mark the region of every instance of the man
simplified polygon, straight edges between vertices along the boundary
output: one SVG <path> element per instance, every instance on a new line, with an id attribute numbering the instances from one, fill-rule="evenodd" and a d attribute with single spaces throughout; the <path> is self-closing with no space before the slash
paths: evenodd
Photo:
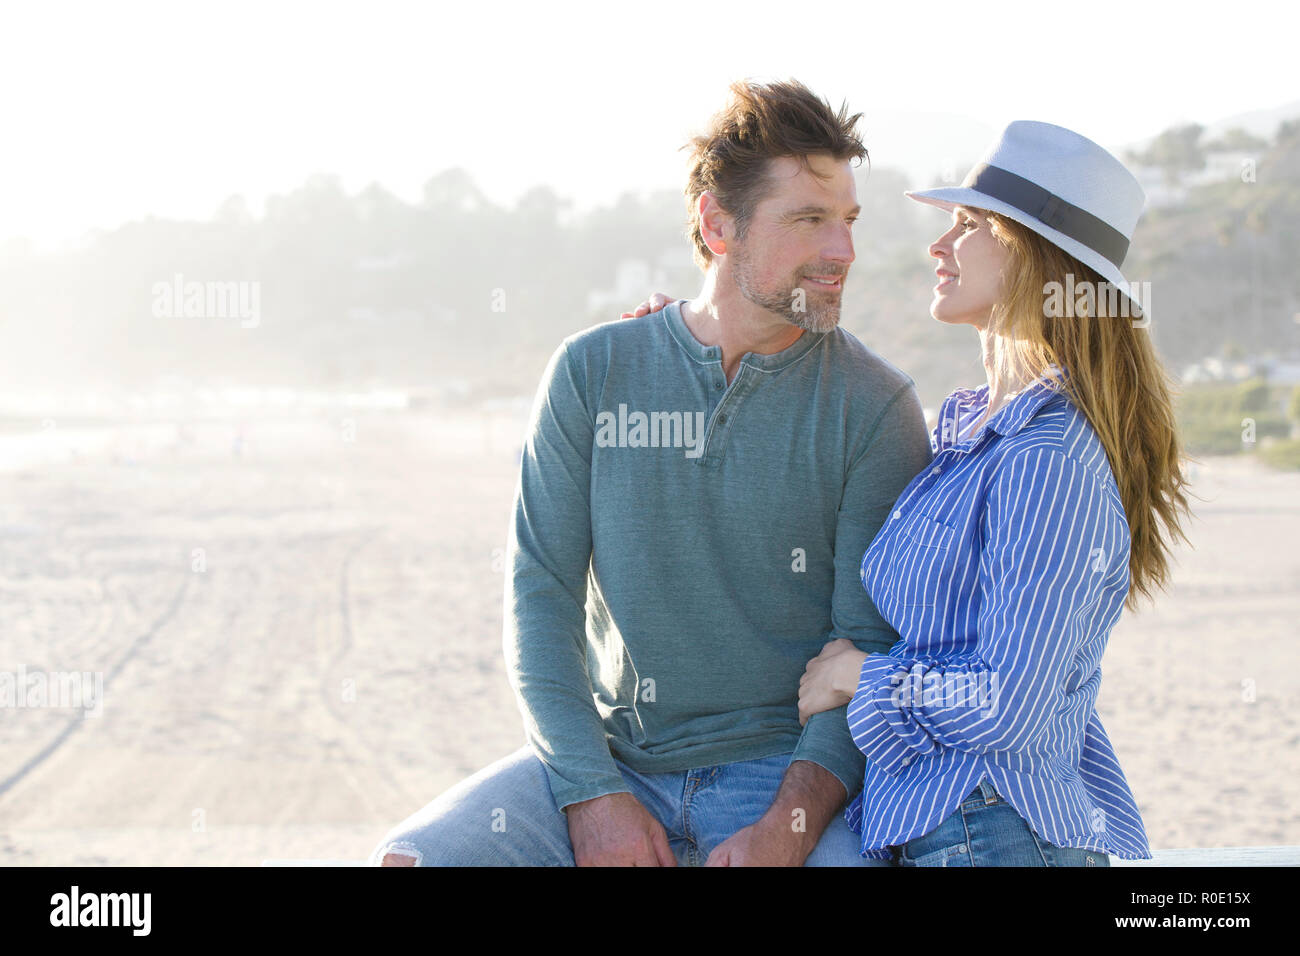
<path id="1" fill-rule="evenodd" d="M 838 327 L 843 283 L 854 257 L 851 229 L 858 212 L 852 164 L 866 153 L 844 108 L 838 114 L 799 83 L 733 84 L 731 102 L 696 139 L 687 195 L 691 238 L 706 281 L 698 297 L 631 320 L 606 323 L 568 337 L 552 356 L 534 403 L 510 530 L 504 640 L 508 669 L 530 745 L 471 777 L 395 828 L 371 855 L 385 865 L 530 864 L 553 865 L 869 865 L 841 812 L 862 781 L 864 761 L 849 735 L 843 706 L 800 721 L 797 686 L 806 664 L 830 639 L 847 638 L 863 651 L 888 651 L 898 637 L 878 615 L 860 581 L 859 561 L 901 490 L 931 459 L 927 430 L 912 381 Z"/>

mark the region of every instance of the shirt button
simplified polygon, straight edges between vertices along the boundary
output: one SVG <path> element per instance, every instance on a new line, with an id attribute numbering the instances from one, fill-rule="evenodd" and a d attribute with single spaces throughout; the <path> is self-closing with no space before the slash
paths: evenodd
<path id="1" fill-rule="evenodd" d="M 728 417 L 724 414 L 718 416 L 718 420 L 719 424 L 724 424 Z"/>
<path id="2" fill-rule="evenodd" d="M 715 389 L 721 389 L 724 387 L 724 383 L 720 380 L 716 380 L 715 383 Z"/>
<path id="3" fill-rule="evenodd" d="M 892 515 L 891 520 L 898 520 L 901 516 L 901 511 L 895 510 Z"/>
<path id="4" fill-rule="evenodd" d="M 941 467 L 937 466 L 931 469 L 931 474 L 936 475 L 940 474 L 942 470 Z"/>
<path id="5" fill-rule="evenodd" d="M 908 766 L 914 758 L 910 756 L 905 758 L 902 762 L 902 766 Z"/>

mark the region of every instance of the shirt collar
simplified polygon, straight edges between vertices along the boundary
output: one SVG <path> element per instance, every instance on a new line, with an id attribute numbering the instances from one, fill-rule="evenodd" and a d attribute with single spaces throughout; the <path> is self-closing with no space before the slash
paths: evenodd
<path id="1" fill-rule="evenodd" d="M 981 440 L 987 431 L 992 431 L 1005 438 L 1017 434 L 1049 399 L 1063 392 L 1062 383 L 1068 376 L 1062 367 L 1052 365 L 1029 385 L 1004 404 L 973 436 L 961 441 L 956 441 L 961 417 L 979 417 L 987 406 L 989 391 L 987 384 L 974 388 L 959 388 L 949 395 L 941 407 L 937 431 L 936 452 L 949 448 L 968 450 Z"/>
<path id="2" fill-rule="evenodd" d="M 691 357 L 702 364 L 721 361 L 721 347 L 703 345 L 688 328 L 681 313 L 681 304 L 687 300 L 678 300 L 665 306 L 662 311 L 664 320 L 674 338 Z M 741 363 L 765 371 L 776 371 L 784 368 L 801 357 L 820 342 L 829 333 L 815 333 L 805 330 L 788 348 L 772 354 L 747 353 L 741 358 Z"/>

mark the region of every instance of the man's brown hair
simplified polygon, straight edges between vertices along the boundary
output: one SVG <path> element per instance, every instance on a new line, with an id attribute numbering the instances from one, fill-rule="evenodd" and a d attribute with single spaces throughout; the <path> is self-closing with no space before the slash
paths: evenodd
<path id="1" fill-rule="evenodd" d="M 806 161 L 809 154 L 828 154 L 838 161 L 869 158 L 855 128 L 862 114 L 848 115 L 845 103 L 836 114 L 828 103 L 794 79 L 764 84 L 738 80 L 730 86 L 731 98 L 727 106 L 713 116 L 707 131 L 682 147 L 692 149 L 690 171 L 685 191 L 689 219 L 687 233 L 693 244 L 694 260 L 705 271 L 713 257 L 702 237 L 697 199 L 706 191 L 713 192 L 722 207 L 735 219 L 738 240 L 744 238 L 756 206 L 770 192 L 769 168 L 771 159 L 784 156 L 796 157 L 810 173 L 817 174 Z"/>

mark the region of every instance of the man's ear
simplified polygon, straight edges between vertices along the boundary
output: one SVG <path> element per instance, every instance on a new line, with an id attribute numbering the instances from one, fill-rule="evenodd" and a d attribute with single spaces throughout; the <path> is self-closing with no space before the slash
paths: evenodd
<path id="1" fill-rule="evenodd" d="M 727 238 L 734 233 L 734 223 L 731 216 L 722 208 L 715 195 L 710 191 L 704 191 L 697 201 L 701 233 L 704 242 L 714 256 L 725 255 L 727 250 Z"/>

